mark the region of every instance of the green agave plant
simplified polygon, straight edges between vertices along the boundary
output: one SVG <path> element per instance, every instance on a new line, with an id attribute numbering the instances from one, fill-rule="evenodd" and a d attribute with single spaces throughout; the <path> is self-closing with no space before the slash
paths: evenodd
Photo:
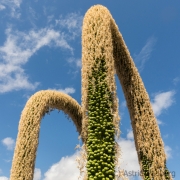
<path id="1" fill-rule="evenodd" d="M 118 100 L 116 94 L 116 88 L 114 75 L 116 72 L 120 81 L 127 103 L 134 135 L 135 143 L 143 180 L 171 180 L 172 178 L 166 166 L 166 158 L 164 150 L 164 145 L 160 133 L 158 125 L 151 106 L 149 98 L 141 78 L 115 22 L 107 8 L 101 5 L 97 5 L 90 8 L 84 17 L 82 35 L 82 103 L 81 107 L 71 96 L 58 92 L 49 90 L 36 92 L 28 101 L 22 113 L 19 125 L 18 133 L 11 171 L 10 180 L 32 180 L 33 178 L 40 125 L 42 117 L 51 109 L 58 109 L 64 111 L 73 121 L 81 137 L 84 144 L 84 148 L 86 155 L 86 172 L 83 179 L 94 180 L 113 180 L 118 178 L 115 174 L 115 168 L 117 164 L 119 156 L 119 151 L 117 143 L 115 141 L 115 135 L 118 137 L 120 133 L 119 129 Z"/>

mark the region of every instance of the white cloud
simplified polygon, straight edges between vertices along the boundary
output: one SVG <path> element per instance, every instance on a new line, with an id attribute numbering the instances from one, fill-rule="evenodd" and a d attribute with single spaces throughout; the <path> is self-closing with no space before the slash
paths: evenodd
<path id="1" fill-rule="evenodd" d="M 21 17 L 20 16 L 20 12 L 19 14 L 18 9 L 19 9 L 22 2 L 22 0 L 1 0 L 0 4 L 1 2 L 0 6 L 4 6 L 5 8 L 8 7 L 10 9 L 11 13 L 10 13 L 12 17 L 17 18 Z"/>
<path id="2" fill-rule="evenodd" d="M 82 67 L 82 64 L 81 59 L 78 59 L 76 62 L 77 67 Z"/>
<path id="3" fill-rule="evenodd" d="M 72 57 L 71 57 L 67 59 L 68 63 L 73 64 L 71 65 L 75 64 L 77 66 L 75 67 L 80 67 L 81 69 L 82 65 L 81 59 L 76 58 Z"/>
<path id="4" fill-rule="evenodd" d="M 37 15 L 35 11 L 32 7 L 30 7 L 28 8 L 29 12 L 29 13 L 33 19 L 37 19 Z"/>
<path id="5" fill-rule="evenodd" d="M 177 77 L 173 79 L 173 84 L 176 85 L 180 82 L 180 78 L 178 77 Z"/>
<path id="6" fill-rule="evenodd" d="M 162 121 L 156 118 L 158 124 L 161 125 L 159 124 L 164 124 Z"/>
<path id="7" fill-rule="evenodd" d="M 162 137 L 167 138 L 169 137 L 169 134 L 167 134 Z"/>
<path id="8" fill-rule="evenodd" d="M 0 11 L 6 9 L 6 7 L 5 6 L 0 4 Z"/>
<path id="9" fill-rule="evenodd" d="M 68 29 L 68 33 L 59 32 L 53 29 L 54 25 L 50 25 L 48 28 L 44 28 L 37 30 L 32 30 L 28 32 L 22 32 L 14 30 L 10 28 L 6 30 L 7 38 L 3 46 L 0 46 L 0 93 L 10 92 L 11 91 L 23 89 L 34 90 L 38 86 L 39 82 L 31 83 L 29 80 L 28 74 L 27 76 L 22 66 L 27 63 L 31 56 L 37 52 L 41 48 L 45 46 L 52 46 L 59 47 L 70 50 L 71 54 L 73 54 L 73 48 L 68 44 L 67 40 L 74 39 L 76 36 L 82 34 L 80 33 L 82 22 L 83 17 L 76 13 L 71 13 L 64 18 L 60 17 L 56 22 L 56 26 L 59 28 L 64 28 Z M 81 60 L 72 58 L 74 64 L 75 62 L 76 67 L 81 67 Z M 15 7 L 20 7 L 21 1 L 19 0 L 14 0 L 13 2 Z M 8 1 L 3 0 L 2 3 L 6 4 L 11 4 L 13 0 L 6 0 Z M 50 16 L 51 20 L 54 16 Z M 32 13 L 30 14 L 34 14 L 31 8 Z"/>
<path id="10" fill-rule="evenodd" d="M 68 94 L 72 94 L 75 93 L 75 89 L 73 88 L 67 88 L 63 89 L 58 89 L 58 91 Z"/>
<path id="11" fill-rule="evenodd" d="M 35 168 L 34 173 L 34 175 L 33 180 L 41 180 L 41 170 L 39 168 Z"/>
<path id="12" fill-rule="evenodd" d="M 70 180 L 78 180 L 80 173 L 79 169 L 77 167 L 76 156 L 77 158 L 78 153 L 76 153 L 71 156 L 68 156 L 61 158 L 61 160 L 57 163 L 51 166 L 47 172 L 44 174 L 45 178 L 42 180 L 57 180 L 61 179 Z"/>
<path id="13" fill-rule="evenodd" d="M 24 72 L 22 65 L 23 65 L 28 62 L 29 58 L 41 48 L 44 46 L 53 46 L 59 47 L 70 50 L 72 52 L 73 50 L 69 45 L 65 39 L 63 34 L 59 34 L 61 33 L 52 29 L 44 28 L 37 31 L 33 30 L 32 30 L 27 33 L 25 33 L 17 31 L 12 32 L 11 28 L 6 30 L 7 37 L 6 41 L 3 46 L 0 47 L 0 93 L 3 93 L 15 90 L 24 89 L 29 89 L 33 90 L 37 87 L 38 83 L 33 83 L 33 84 L 29 82 L 28 77 Z"/>
<path id="14" fill-rule="evenodd" d="M 144 67 L 145 63 L 150 57 L 151 54 L 153 50 L 153 48 L 157 40 L 156 38 L 152 36 L 153 37 L 150 37 L 147 41 L 145 45 L 137 56 L 136 54 L 134 60 L 136 64 L 136 67 L 137 65 L 139 71 L 142 71 Z"/>
<path id="15" fill-rule="evenodd" d="M 157 117 L 161 114 L 163 110 L 165 110 L 171 106 L 174 102 L 174 98 L 173 100 L 175 93 L 174 91 L 167 91 L 169 92 L 165 92 L 156 94 L 152 102 L 151 101 L 152 107 L 154 112 L 156 117 Z"/>
<path id="16" fill-rule="evenodd" d="M 127 135 L 127 139 L 134 139 L 133 131 L 131 131 L 133 130 L 129 131 Z"/>
<path id="17" fill-rule="evenodd" d="M 51 15 L 47 16 L 47 20 L 49 24 L 52 20 L 53 20 L 54 16 L 55 15 Z"/>
<path id="18" fill-rule="evenodd" d="M 8 163 L 11 162 L 11 159 L 4 159 L 4 161 Z"/>
<path id="19" fill-rule="evenodd" d="M 67 28 L 68 30 L 71 34 L 71 35 L 72 36 L 68 37 L 73 39 L 77 36 L 81 34 L 81 30 L 82 26 L 83 16 L 81 16 L 77 13 L 71 13 L 69 14 L 65 17 L 60 16 L 60 18 L 56 20 L 55 21 L 58 26 Z"/>
<path id="20" fill-rule="evenodd" d="M 4 138 L 2 141 L 3 145 L 5 145 L 8 151 L 9 150 L 13 150 L 15 146 L 15 142 L 14 139 L 10 138 L 12 137 L 6 137 L 8 138 Z"/>
<path id="21" fill-rule="evenodd" d="M 0 180 L 10 180 L 8 178 L 4 176 L 0 176 Z"/>
<path id="22" fill-rule="evenodd" d="M 51 89 L 49 90 L 54 90 L 65 93 L 66 94 L 71 94 L 75 93 L 75 89 L 70 87 L 63 89 Z"/>
<path id="23" fill-rule="evenodd" d="M 171 152 L 172 150 L 169 146 L 165 145 L 165 152 L 167 159 L 171 158 L 172 157 Z"/>
<path id="24" fill-rule="evenodd" d="M 133 132 L 131 131 L 129 131 L 127 135 L 127 138 L 119 138 L 121 139 L 117 141 L 121 149 L 121 157 L 119 159 L 120 169 L 124 169 L 126 174 L 132 172 L 134 172 L 134 176 L 132 175 L 131 177 L 129 174 L 128 178 L 132 180 L 136 177 L 141 178 L 138 176 L 138 172 L 140 172 L 140 168 L 138 160 L 138 158 L 135 146 Z M 135 177 L 135 173 L 136 171 L 136 175 Z"/>
<path id="25" fill-rule="evenodd" d="M 134 141 L 131 139 L 126 139 L 120 138 L 122 139 L 118 142 L 121 148 L 122 154 L 121 159 L 122 157 L 122 160 L 120 159 L 121 168 L 124 169 L 131 171 L 134 170 L 134 171 L 138 171 L 139 169 L 138 159 L 137 154 L 135 147 Z"/>
<path id="26" fill-rule="evenodd" d="M 121 107 L 123 108 L 127 107 L 127 104 L 125 100 L 121 102 Z"/>

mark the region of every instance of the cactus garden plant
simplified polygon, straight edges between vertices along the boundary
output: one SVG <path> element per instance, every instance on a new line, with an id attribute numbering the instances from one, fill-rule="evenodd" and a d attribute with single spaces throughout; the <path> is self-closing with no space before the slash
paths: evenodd
<path id="1" fill-rule="evenodd" d="M 12 164 L 10 180 L 32 180 L 33 178 L 35 160 L 38 143 L 38 139 L 41 119 L 50 108 L 62 110 L 72 119 L 78 131 L 82 138 L 87 158 L 85 179 L 90 180 L 112 180 L 116 179 L 115 170 L 118 160 L 118 146 L 115 140 L 115 135 L 119 137 L 119 123 L 120 119 L 118 111 L 118 100 L 116 94 L 115 76 L 116 72 L 120 82 L 126 99 L 132 125 L 137 153 L 143 179 L 148 180 L 152 179 L 157 180 L 171 180 L 172 178 L 166 166 L 166 158 L 164 150 L 164 146 L 156 119 L 151 106 L 149 98 L 141 78 L 115 22 L 107 8 L 101 5 L 97 5 L 90 8 L 87 12 L 84 18 L 82 32 L 82 105 L 80 106 L 73 98 L 66 94 L 50 90 L 37 92 L 29 99 L 22 113 L 19 124 L 19 128 L 14 155 Z"/>

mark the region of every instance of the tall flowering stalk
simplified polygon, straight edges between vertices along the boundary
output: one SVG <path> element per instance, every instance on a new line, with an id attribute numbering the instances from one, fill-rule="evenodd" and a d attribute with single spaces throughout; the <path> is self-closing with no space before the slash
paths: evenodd
<path id="1" fill-rule="evenodd" d="M 149 97 L 147 93 L 141 78 L 115 22 L 107 8 L 97 5 L 90 8 L 85 15 L 83 23 L 82 40 L 82 107 L 71 97 L 62 93 L 54 91 L 41 91 L 32 96 L 28 101 L 22 113 L 19 125 L 19 130 L 13 159 L 10 180 L 33 180 L 34 169 L 40 124 L 41 119 L 50 108 L 55 108 L 63 111 L 68 114 L 75 124 L 79 133 L 82 138 L 87 159 L 86 168 L 86 173 L 83 179 L 94 180 L 113 180 L 117 178 L 115 175 L 115 168 L 117 164 L 119 156 L 119 151 L 117 143 L 115 141 L 115 135 L 118 137 L 120 133 L 119 128 L 118 100 L 116 94 L 116 88 L 114 75 L 116 72 L 120 82 L 126 99 L 134 135 L 135 143 L 143 180 L 171 180 L 172 178 L 166 166 L 166 158 L 164 150 L 164 146 L 156 119 L 151 106 Z"/>
<path id="2" fill-rule="evenodd" d="M 112 44 L 111 39 L 111 30 L 109 25 L 108 27 L 108 21 L 109 15 L 102 6 L 95 6 L 90 9 L 86 14 L 84 18 L 83 24 L 82 37 L 82 110 L 83 114 L 82 135 L 85 141 L 85 146 L 87 153 L 87 175 L 89 180 L 99 179 L 106 180 L 111 180 L 115 179 L 115 167 L 117 163 L 118 157 L 116 156 L 118 153 L 117 151 L 118 149 L 116 144 L 114 134 L 119 135 L 119 121 L 120 119 L 118 113 L 118 100 L 116 96 L 116 88 L 114 75 L 115 71 L 113 56 L 113 47 L 109 44 Z"/>

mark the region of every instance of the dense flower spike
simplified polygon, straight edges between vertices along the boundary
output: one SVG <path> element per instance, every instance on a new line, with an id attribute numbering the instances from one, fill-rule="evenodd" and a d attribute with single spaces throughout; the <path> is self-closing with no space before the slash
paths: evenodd
<path id="1" fill-rule="evenodd" d="M 85 146 L 87 153 L 87 176 L 88 180 L 95 179 L 100 179 L 104 180 L 107 179 L 111 180 L 115 179 L 115 166 L 117 162 L 118 157 L 114 157 L 118 154 L 115 142 L 114 135 L 119 135 L 119 121 L 120 119 L 118 113 L 118 100 L 116 96 L 115 74 L 115 70 L 113 58 L 113 47 L 108 45 L 111 43 L 111 36 L 110 27 L 108 27 L 108 21 L 109 15 L 102 12 L 101 6 L 95 6 L 88 11 L 84 17 L 82 35 L 82 108 L 83 112 L 82 135 L 81 135 L 85 140 Z"/>
<path id="2" fill-rule="evenodd" d="M 73 98 L 66 94 L 60 92 L 49 90 L 44 91 L 40 91 L 35 94 L 28 100 L 24 109 L 22 113 L 21 118 L 19 124 L 19 129 L 13 160 L 11 171 L 10 180 L 31 180 L 33 179 L 35 159 L 36 157 L 36 152 L 38 144 L 40 125 L 41 120 L 44 115 L 49 112 L 50 109 L 54 109 L 63 110 L 66 114 L 70 116 L 76 126 L 78 132 L 81 133 L 82 112 L 79 104 Z"/>
<path id="3" fill-rule="evenodd" d="M 100 59 L 100 65 L 98 69 L 92 71 L 92 76 L 89 77 L 88 100 L 88 118 L 89 116 L 88 125 L 88 131 L 87 150 L 88 154 L 87 165 L 88 176 L 90 180 L 99 179 L 103 180 L 109 178 L 109 180 L 114 179 L 115 171 L 115 148 L 114 135 L 115 131 L 114 130 L 111 111 L 110 111 L 113 103 L 110 91 L 107 84 L 105 80 L 107 72 L 105 68 L 105 61 Z M 93 85 L 92 81 L 93 77 L 95 80 Z M 97 59 L 96 64 L 99 63 Z M 96 69 L 96 65 L 93 67 Z"/>

